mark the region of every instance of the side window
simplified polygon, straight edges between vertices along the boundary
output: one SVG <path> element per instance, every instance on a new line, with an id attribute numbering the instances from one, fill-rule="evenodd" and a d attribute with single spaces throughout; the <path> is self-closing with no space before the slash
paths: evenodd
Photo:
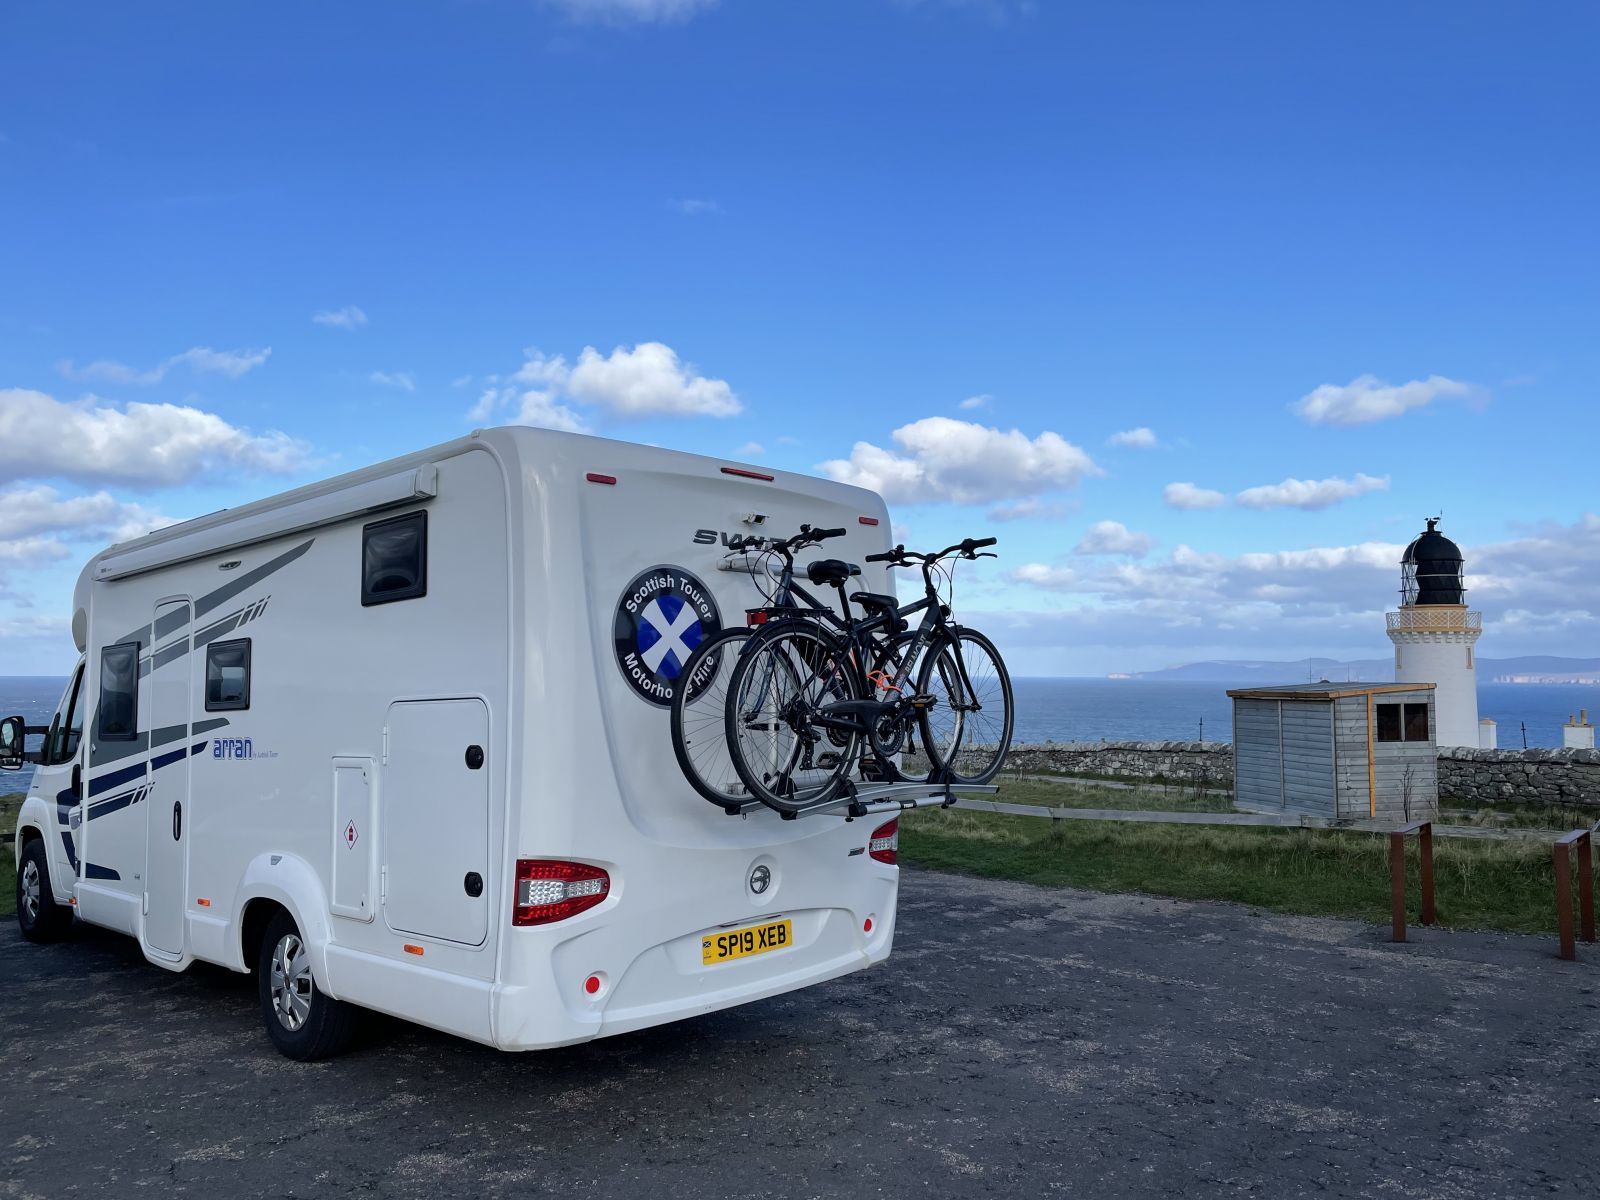
<path id="1" fill-rule="evenodd" d="M 1425 703 L 1408 703 L 1403 706 L 1404 726 L 1404 740 L 1426 742 L 1429 736 L 1428 707 Z"/>
<path id="2" fill-rule="evenodd" d="M 1389 703 L 1375 705 L 1376 725 L 1376 739 L 1380 742 L 1398 742 L 1402 740 L 1401 705 Z"/>
<path id="3" fill-rule="evenodd" d="M 248 709 L 250 701 L 251 640 L 247 638 L 213 643 L 207 647 L 205 711 L 220 711 Z"/>
<path id="4" fill-rule="evenodd" d="M 68 762 L 75 756 L 81 737 L 83 722 L 83 704 L 82 687 L 84 667 L 79 665 L 62 698 L 51 724 L 43 758 L 45 763 L 56 764 Z"/>
<path id="5" fill-rule="evenodd" d="M 369 606 L 425 596 L 427 588 L 427 512 L 419 511 L 365 525 L 363 530 L 362 555 L 361 604 Z"/>
<path id="6" fill-rule="evenodd" d="M 139 643 L 131 642 L 105 647 L 102 651 L 100 670 L 100 693 L 98 711 L 98 739 L 108 741 L 131 741 L 137 737 L 137 692 Z"/>

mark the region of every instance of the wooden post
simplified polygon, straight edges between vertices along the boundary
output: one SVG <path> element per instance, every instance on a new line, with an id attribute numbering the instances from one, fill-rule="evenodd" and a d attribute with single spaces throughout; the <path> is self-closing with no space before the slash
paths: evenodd
<path id="1" fill-rule="evenodd" d="M 1423 822 L 1419 828 L 1420 874 L 1421 882 L 1421 923 L 1426 926 L 1432 926 L 1435 922 L 1433 854 L 1433 836 L 1430 822 Z"/>
<path id="2" fill-rule="evenodd" d="M 1577 840 L 1580 919 L 1581 937 L 1587 943 L 1594 943 L 1596 939 L 1594 904 L 1593 865 L 1590 834 L 1586 833 L 1584 837 Z"/>
<path id="3" fill-rule="evenodd" d="M 1574 936 L 1570 873 L 1570 857 L 1565 837 L 1557 840 L 1553 851 L 1554 861 L 1555 891 L 1558 923 L 1559 957 L 1569 961 L 1576 959 Z"/>
<path id="4" fill-rule="evenodd" d="M 1404 861 L 1404 833 L 1397 831 L 1390 834 L 1390 865 L 1392 912 L 1392 942 L 1403 944 L 1406 940 L 1406 909 Z"/>

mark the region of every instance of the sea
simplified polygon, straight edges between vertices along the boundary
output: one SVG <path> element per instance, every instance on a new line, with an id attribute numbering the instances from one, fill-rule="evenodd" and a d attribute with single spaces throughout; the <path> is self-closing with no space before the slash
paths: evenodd
<path id="1" fill-rule="evenodd" d="M 1259 680 L 1236 684 L 1054 677 L 1014 679 L 1017 713 L 1014 740 L 1018 743 L 1180 740 L 1228 741 L 1231 736 L 1231 706 L 1225 691 L 1234 686 L 1259 686 Z M 1581 709 L 1588 709 L 1593 722 L 1600 711 L 1600 684 L 1486 684 L 1478 688 L 1480 716 L 1497 720 L 1500 748 L 1561 746 L 1561 726 Z M 21 714 L 30 725 L 48 725 L 65 688 L 64 677 L 0 677 L 0 716 Z M 33 767 L 17 772 L 0 772 L 0 794 L 26 790 Z"/>

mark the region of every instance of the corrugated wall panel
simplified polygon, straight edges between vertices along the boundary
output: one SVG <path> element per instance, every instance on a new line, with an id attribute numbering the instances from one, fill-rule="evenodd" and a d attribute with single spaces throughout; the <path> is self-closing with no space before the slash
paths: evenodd
<path id="1" fill-rule="evenodd" d="M 1240 699 L 1235 701 L 1235 796 L 1238 803 L 1251 808 L 1279 807 L 1281 803 L 1281 766 L 1277 701 Z"/>
<path id="2" fill-rule="evenodd" d="M 1284 704 L 1283 749 L 1286 788 L 1285 807 L 1291 810 L 1331 818 L 1335 813 L 1335 793 L 1333 739 L 1333 704 L 1325 701 L 1303 701 Z"/>

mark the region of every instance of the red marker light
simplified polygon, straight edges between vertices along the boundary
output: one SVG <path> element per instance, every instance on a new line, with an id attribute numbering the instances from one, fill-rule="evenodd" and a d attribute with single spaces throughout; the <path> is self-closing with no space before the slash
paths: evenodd
<path id="1" fill-rule="evenodd" d="M 607 485 L 615 485 L 617 481 L 615 477 L 610 475 L 594 472 L 590 472 L 585 476 L 588 482 Z"/>
<path id="2" fill-rule="evenodd" d="M 878 518 L 864 515 L 858 517 L 858 521 L 861 525 L 868 526 L 876 526 L 880 523 Z"/>
<path id="3" fill-rule="evenodd" d="M 865 919 L 863 927 L 864 933 L 870 934 L 872 932 L 874 925 L 873 919 L 869 917 Z"/>
<path id="4" fill-rule="evenodd" d="M 725 466 L 720 469 L 723 474 L 765 481 L 773 481 L 775 476 L 757 471 L 741 468 Z"/>
<path id="5" fill-rule="evenodd" d="M 602 985 L 602 981 L 598 974 L 592 974 L 585 980 L 584 987 L 585 992 L 591 996 L 597 995 L 601 989 Z"/>

